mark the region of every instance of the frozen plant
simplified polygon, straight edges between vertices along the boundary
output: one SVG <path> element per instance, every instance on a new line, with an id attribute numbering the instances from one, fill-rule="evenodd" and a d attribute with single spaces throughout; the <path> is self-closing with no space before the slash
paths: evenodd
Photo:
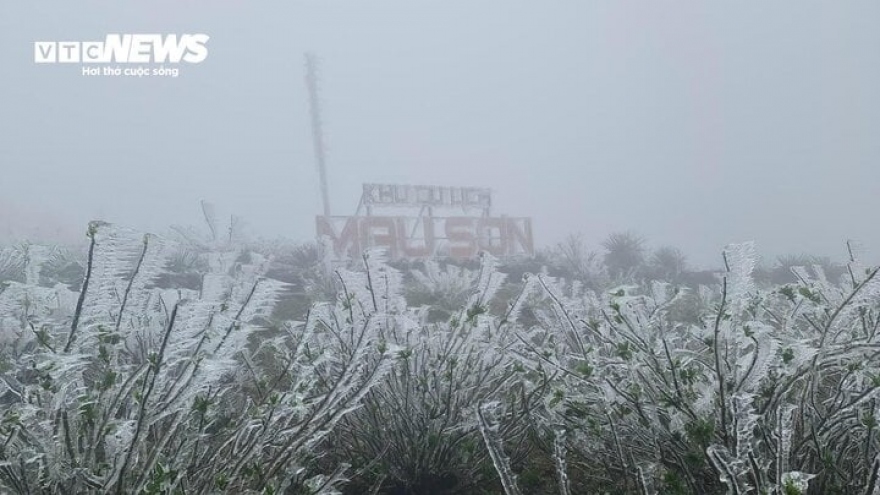
<path id="1" fill-rule="evenodd" d="M 249 338 L 266 322 L 285 285 L 263 276 L 269 260 L 254 253 L 244 257 L 236 246 L 224 244 L 224 250 L 204 252 L 209 269 L 199 290 L 156 288 L 153 283 L 163 271 L 171 248 L 166 240 L 94 221 L 87 231 L 90 239 L 85 277 L 76 300 L 57 308 L 68 313 L 46 315 L 41 298 L 24 298 L 39 309 L 22 311 L 20 333 L 36 320 L 35 343 L 16 356 L 12 367 L 2 370 L 0 384 L 14 392 L 0 419 L 0 488 L 7 493 L 193 493 L 197 492 L 278 493 L 295 484 L 307 493 L 334 493 L 345 474 L 342 466 L 316 479 L 310 452 L 385 374 L 392 360 L 369 329 L 339 326 L 337 335 L 354 343 L 346 355 L 331 353 L 317 316 L 304 324 L 284 323 L 281 335 L 263 342 L 256 352 L 267 348 L 284 365 L 272 372 L 252 366 Z M 244 375 L 263 385 L 255 398 L 244 392 Z M 228 407 L 246 397 L 240 408 Z M 29 284 L 17 291 L 35 291 Z"/>
<path id="2" fill-rule="evenodd" d="M 877 429 L 880 357 L 878 340 L 880 289 L 876 268 L 866 268 L 851 258 L 845 283 L 830 281 L 819 271 L 794 270 L 799 282 L 767 290 L 758 288 L 751 277 L 757 260 L 753 244 L 731 245 L 724 253 L 726 267 L 716 287 L 700 287 L 700 323 L 674 321 L 669 310 L 685 293 L 665 283 L 625 286 L 604 293 L 580 292 L 542 274 L 536 277 L 549 306 L 538 309 L 539 325 L 520 334 L 520 345 L 514 349 L 524 367 L 535 372 L 555 372 L 541 421 L 547 430 L 565 426 L 569 452 L 580 459 L 577 470 L 591 489 L 629 492 L 762 494 L 779 493 L 872 493 L 878 482 Z"/>
<path id="3" fill-rule="evenodd" d="M 526 380 L 505 349 L 513 343 L 516 317 L 521 305 L 516 304 L 495 315 L 488 305 L 506 277 L 497 271 L 497 260 L 487 254 L 483 255 L 479 273 L 454 276 L 474 281 L 467 291 L 467 298 L 446 321 L 428 322 L 423 308 L 409 308 L 400 296 L 402 276 L 374 253 L 367 253 L 362 272 L 339 272 L 343 294 L 350 302 L 337 318 L 363 325 L 369 322 L 380 327 L 384 339 L 396 349 L 397 360 L 384 381 L 366 395 L 363 407 L 345 418 L 332 436 L 332 451 L 343 459 L 350 459 L 363 473 L 363 491 L 385 489 L 419 493 L 466 493 L 496 482 L 491 470 L 492 458 L 484 445 L 477 414 L 479 405 L 491 402 L 504 402 L 506 414 L 497 421 L 492 421 L 492 437 L 512 448 L 514 460 L 522 460 L 529 411 L 540 401 L 541 391 Z"/>

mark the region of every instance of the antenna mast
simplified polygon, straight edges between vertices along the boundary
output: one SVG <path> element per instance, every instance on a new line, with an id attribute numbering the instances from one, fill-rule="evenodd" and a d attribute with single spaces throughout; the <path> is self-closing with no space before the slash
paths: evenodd
<path id="1" fill-rule="evenodd" d="M 309 94 L 313 140 L 315 155 L 320 179 L 320 183 L 323 205 L 324 216 L 330 217 L 330 205 L 326 169 L 326 163 L 322 127 L 321 112 L 318 91 L 318 61 L 316 57 L 313 53 L 305 53 L 305 60 L 307 72 L 306 77 L 306 83 Z"/>

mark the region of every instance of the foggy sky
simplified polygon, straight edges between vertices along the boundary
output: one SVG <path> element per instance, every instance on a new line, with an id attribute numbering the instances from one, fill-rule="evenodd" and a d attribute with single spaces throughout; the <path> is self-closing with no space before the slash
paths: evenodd
<path id="1" fill-rule="evenodd" d="M 201 198 L 244 218 L 258 234 L 308 240 L 314 238 L 314 218 L 321 206 L 310 132 L 303 54 L 307 49 L 319 54 L 331 199 L 335 215 L 355 212 L 362 182 L 381 182 L 492 187 L 497 213 L 533 217 L 537 245 L 549 245 L 576 231 L 595 244 L 610 232 L 634 229 L 655 245 L 676 244 L 697 264 L 716 264 L 724 244 L 754 239 L 763 255 L 806 252 L 842 257 L 846 238 L 859 239 L 873 262 L 880 251 L 880 184 L 880 2 L 780 2 L 473 1 L 247 2 L 243 1 L 31 2 L 0 0 L 0 226 L 13 215 L 44 224 L 55 222 L 80 236 L 88 219 L 99 218 L 157 232 L 170 224 L 199 224 Z M 33 41 L 100 40 L 108 33 L 200 33 L 210 34 L 208 59 L 200 65 L 182 65 L 179 78 L 84 77 L 77 65 L 34 65 Z"/>

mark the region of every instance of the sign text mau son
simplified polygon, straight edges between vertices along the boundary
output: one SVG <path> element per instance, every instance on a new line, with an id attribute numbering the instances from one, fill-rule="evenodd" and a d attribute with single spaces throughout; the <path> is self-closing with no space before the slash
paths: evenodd
<path id="1" fill-rule="evenodd" d="M 415 217 L 369 216 L 335 217 L 317 216 L 317 237 L 328 237 L 336 258 L 357 257 L 365 250 L 371 248 L 386 248 L 391 259 L 426 259 L 440 257 L 450 257 L 458 259 L 472 259 L 480 251 L 484 250 L 498 257 L 523 255 L 530 256 L 534 254 L 531 219 L 504 217 Z"/>

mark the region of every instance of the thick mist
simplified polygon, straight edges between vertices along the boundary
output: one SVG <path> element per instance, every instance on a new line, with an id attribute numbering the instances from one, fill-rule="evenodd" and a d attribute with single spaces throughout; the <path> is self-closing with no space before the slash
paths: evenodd
<path id="1" fill-rule="evenodd" d="M 81 238 L 88 220 L 97 218 L 149 230 L 200 222 L 200 198 L 245 218 L 255 234 L 312 240 L 321 202 L 311 140 L 303 52 L 314 51 L 321 59 L 321 91 L 333 214 L 353 214 L 362 183 L 379 182 L 492 187 L 498 212 L 534 218 L 536 245 L 549 246 L 578 231 L 593 245 L 612 232 L 632 229 L 656 245 L 678 245 L 696 265 L 718 264 L 720 250 L 729 242 L 755 240 L 764 256 L 805 252 L 842 258 L 846 239 L 858 239 L 872 261 L 880 248 L 880 234 L 870 221 L 877 208 L 880 114 L 880 4 L 865 2 L 756 2 L 735 5 L 700 2 L 275 2 L 148 2 L 116 4 L 84 0 L 76 3 L 4 2 L 0 5 L 0 235 Z M 83 76 L 75 65 L 42 66 L 32 61 L 35 40 L 89 40 L 111 33 L 209 33 L 207 61 L 183 68 L 178 78 L 116 78 Z"/>

